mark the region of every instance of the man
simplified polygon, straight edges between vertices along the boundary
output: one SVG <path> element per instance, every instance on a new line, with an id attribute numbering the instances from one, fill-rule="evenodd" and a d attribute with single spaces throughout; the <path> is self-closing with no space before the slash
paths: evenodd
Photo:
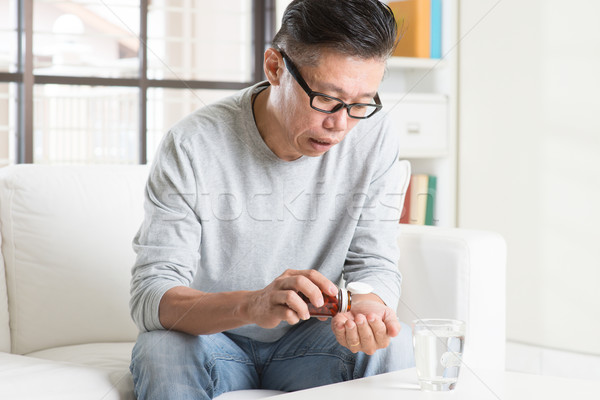
<path id="1" fill-rule="evenodd" d="M 400 295 L 400 276 L 396 267 L 398 256 L 396 240 L 400 206 L 410 173 L 407 163 L 398 162 L 397 136 L 387 130 L 377 91 L 396 40 L 396 24 L 389 8 L 377 0 L 296 0 L 286 9 L 280 30 L 263 58 L 266 81 L 196 112 L 176 125 L 165 137 L 147 183 L 145 220 L 133 242 L 138 257 L 133 269 L 131 311 L 141 333 L 134 349 L 131 367 L 138 399 L 206 399 L 234 389 L 262 388 L 291 391 L 413 366 L 409 329 L 398 322 L 394 310 Z M 341 280 L 371 284 L 373 293 L 353 295 L 351 310 L 327 320 L 311 318 L 301 292 L 316 306 L 323 305 L 323 294 L 336 295 Z"/>

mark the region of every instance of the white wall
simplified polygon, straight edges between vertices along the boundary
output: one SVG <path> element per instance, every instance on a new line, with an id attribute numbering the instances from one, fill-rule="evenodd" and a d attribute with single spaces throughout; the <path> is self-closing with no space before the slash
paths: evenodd
<path id="1" fill-rule="evenodd" d="M 512 340 L 548 347 L 600 355 L 600 23 L 600 2 L 596 0 L 460 0 L 459 147 L 459 175 L 458 222 L 461 227 L 492 229 L 504 234 L 508 244 L 507 307 L 507 337 Z"/>

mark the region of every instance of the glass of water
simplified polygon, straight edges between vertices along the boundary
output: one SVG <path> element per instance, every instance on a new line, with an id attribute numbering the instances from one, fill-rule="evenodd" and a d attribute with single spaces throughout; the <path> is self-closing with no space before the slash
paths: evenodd
<path id="1" fill-rule="evenodd" d="M 463 321 L 448 319 L 421 319 L 413 322 L 413 341 L 418 379 L 421 389 L 427 391 L 446 391 L 454 389 L 459 375 L 464 345 L 466 327 Z"/>

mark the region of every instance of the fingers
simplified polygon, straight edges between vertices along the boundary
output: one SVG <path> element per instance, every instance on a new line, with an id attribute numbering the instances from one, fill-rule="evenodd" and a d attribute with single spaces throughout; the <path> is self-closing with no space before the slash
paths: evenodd
<path id="1" fill-rule="evenodd" d="M 373 341 L 376 345 L 376 348 L 384 348 L 389 345 L 390 337 L 386 324 L 380 319 L 374 317 L 370 317 L 368 323 L 370 328 L 373 335 Z"/>
<path id="2" fill-rule="evenodd" d="M 292 325 L 302 320 L 306 320 L 310 318 L 310 316 L 307 305 L 294 290 L 280 290 L 275 293 L 274 300 L 275 303 L 286 308 L 284 317 L 282 318 Z"/>
<path id="3" fill-rule="evenodd" d="M 377 349 L 388 347 L 391 336 L 388 333 L 386 323 L 380 318 L 375 315 L 370 315 L 366 316 L 362 314 L 354 315 L 354 318 L 341 318 L 342 313 L 337 315 L 337 320 L 332 321 L 332 327 L 337 340 L 341 345 L 347 348 L 354 353 L 361 351 L 370 355 L 374 354 Z"/>
<path id="4" fill-rule="evenodd" d="M 354 353 L 361 351 L 367 352 L 367 348 L 372 347 L 372 335 L 366 330 L 370 330 L 366 323 L 366 318 L 361 314 L 355 316 L 355 321 L 349 321 L 346 325 L 346 341 L 348 344 L 348 348 Z"/>
<path id="5" fill-rule="evenodd" d="M 360 351 L 364 351 L 364 347 L 367 343 L 368 334 L 364 330 L 365 327 L 363 315 L 354 315 L 350 313 L 342 313 L 336 315 L 332 321 L 332 328 L 337 341 L 343 346 L 347 348 L 354 353 Z M 362 332 L 363 338 L 360 337 Z"/>
<path id="6" fill-rule="evenodd" d="M 299 272 L 317 286 L 318 290 L 321 292 L 331 296 L 336 296 L 338 292 L 338 289 L 336 285 L 332 283 L 329 279 L 319 272 L 315 270 L 303 270 Z"/>
<path id="7" fill-rule="evenodd" d="M 308 307 L 305 301 L 306 299 L 315 306 L 320 307 L 324 305 L 323 293 L 337 295 L 337 287 L 323 275 L 317 271 L 313 270 L 290 270 L 286 271 L 268 286 L 265 291 L 269 292 L 268 297 L 273 311 L 277 313 L 277 317 L 291 324 L 297 323 L 301 320 L 306 320 L 310 318 Z M 305 300 L 300 297 L 300 293 L 305 296 Z"/>
<path id="8" fill-rule="evenodd" d="M 253 304 L 262 304 L 262 306 L 255 306 L 254 319 L 260 326 L 271 327 L 275 320 L 285 321 L 292 325 L 297 323 L 301 320 L 306 320 L 310 318 L 307 301 L 318 307 L 324 306 L 323 294 L 337 296 L 338 288 L 327 277 L 315 270 L 296 270 L 288 269 L 259 293 L 258 300 Z M 268 317 L 263 314 L 261 310 L 270 312 Z"/>
<path id="9" fill-rule="evenodd" d="M 347 341 L 346 332 L 346 324 L 349 319 L 353 317 L 351 313 L 340 313 L 335 316 L 332 320 L 331 325 L 333 332 L 339 344 L 350 349 L 350 345 Z M 351 343 L 356 344 L 356 342 L 349 342 Z M 355 345 L 351 347 L 356 347 Z"/>
<path id="10" fill-rule="evenodd" d="M 323 299 L 323 293 L 333 296 L 337 296 L 337 287 L 327 278 L 319 272 L 315 270 L 288 270 L 278 279 L 280 288 L 303 293 L 313 305 L 320 307 L 324 304 Z"/>
<path id="11" fill-rule="evenodd" d="M 390 337 L 395 337 L 399 334 L 401 329 L 401 325 L 397 318 L 395 314 L 387 315 L 387 312 L 385 318 L 383 322 L 384 323 L 386 328 L 387 334 Z"/>

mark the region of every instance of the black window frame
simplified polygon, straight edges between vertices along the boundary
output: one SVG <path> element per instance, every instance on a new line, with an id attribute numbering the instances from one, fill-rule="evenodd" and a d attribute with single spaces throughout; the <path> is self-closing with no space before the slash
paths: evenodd
<path id="1" fill-rule="evenodd" d="M 147 79 L 147 64 L 148 0 L 140 0 L 139 69 L 139 78 L 108 78 L 88 76 L 33 75 L 33 0 L 17 0 L 17 47 L 18 51 L 17 72 L 0 72 L 0 83 L 14 83 L 18 84 L 17 101 L 16 144 L 16 163 L 34 163 L 33 147 L 34 89 L 35 84 L 80 85 L 93 86 L 134 87 L 139 89 L 139 114 L 138 151 L 140 164 L 147 164 L 147 93 L 150 88 L 202 89 L 221 89 L 238 90 L 264 80 L 263 65 L 264 50 L 270 45 L 274 34 L 275 20 L 275 0 L 252 0 L 252 43 L 253 65 L 252 80 L 248 82 L 214 81 L 164 79 Z"/>

